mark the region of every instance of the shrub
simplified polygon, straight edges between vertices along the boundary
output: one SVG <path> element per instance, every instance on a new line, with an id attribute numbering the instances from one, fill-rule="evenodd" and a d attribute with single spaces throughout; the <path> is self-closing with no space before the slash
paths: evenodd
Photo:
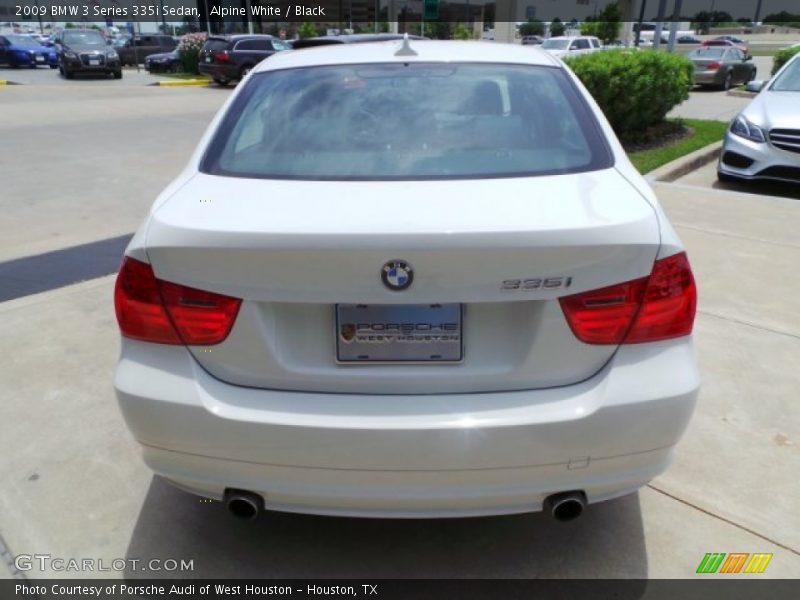
<path id="1" fill-rule="evenodd" d="M 453 38 L 456 40 L 470 40 L 473 38 L 473 34 L 471 30 L 467 27 L 460 23 L 456 27 L 453 34 Z"/>
<path id="2" fill-rule="evenodd" d="M 693 64 L 682 55 L 664 53 L 654 50 L 634 51 L 621 49 L 598 52 L 569 58 L 565 61 L 587 88 L 603 111 L 617 134 L 624 139 L 639 131 L 661 122 L 672 108 L 688 98 L 693 78 Z"/>
<path id="3" fill-rule="evenodd" d="M 189 33 L 182 37 L 177 50 L 183 66 L 183 70 L 187 73 L 198 74 L 199 53 L 208 37 L 206 33 Z"/>
<path id="4" fill-rule="evenodd" d="M 775 75 L 780 68 L 791 58 L 796 54 L 800 52 L 800 46 L 794 47 L 784 48 L 778 51 L 773 58 L 773 65 L 771 74 Z"/>
<path id="5" fill-rule="evenodd" d="M 298 34 L 301 39 L 305 39 L 315 37 L 319 35 L 315 24 L 309 21 L 303 22 L 298 30 Z"/>

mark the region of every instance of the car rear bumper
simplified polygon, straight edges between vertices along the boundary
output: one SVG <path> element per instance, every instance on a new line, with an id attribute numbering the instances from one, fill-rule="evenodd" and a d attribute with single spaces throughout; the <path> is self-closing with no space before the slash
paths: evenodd
<path id="1" fill-rule="evenodd" d="M 238 68 L 234 65 L 213 63 L 206 63 L 200 62 L 198 65 L 198 69 L 201 74 L 209 75 L 214 79 L 235 80 L 239 78 Z"/>
<path id="2" fill-rule="evenodd" d="M 48 56 L 44 56 L 42 60 L 38 60 L 34 57 L 23 55 L 15 55 L 9 60 L 19 66 L 42 66 L 57 65 L 57 58 L 51 58 Z"/>
<path id="3" fill-rule="evenodd" d="M 685 430 L 694 407 L 699 384 L 691 337 L 657 343 L 623 346 L 600 372 L 579 384 L 551 389 L 497 393 L 391 396 L 288 392 L 247 388 L 226 384 L 208 375 L 183 347 L 163 346 L 125 340 L 115 379 L 116 393 L 127 424 L 143 448 L 144 460 L 157 473 L 192 492 L 219 500 L 227 487 L 262 493 L 267 508 L 295 512 L 359 516 L 426 517 L 502 514 L 540 510 L 545 496 L 567 490 L 584 490 L 590 503 L 633 492 L 668 467 L 672 448 Z"/>
<path id="4" fill-rule="evenodd" d="M 727 131 L 718 165 L 719 172 L 728 176 L 748 180 L 764 180 L 795 183 L 800 183 L 800 153 L 791 152 L 774 147 L 770 142 L 760 143 L 753 142 L 735 135 Z"/>
<path id="5" fill-rule="evenodd" d="M 694 76 L 694 83 L 697 85 L 722 85 L 724 78 L 723 73 L 719 70 L 714 70 L 712 71 L 695 71 Z"/>

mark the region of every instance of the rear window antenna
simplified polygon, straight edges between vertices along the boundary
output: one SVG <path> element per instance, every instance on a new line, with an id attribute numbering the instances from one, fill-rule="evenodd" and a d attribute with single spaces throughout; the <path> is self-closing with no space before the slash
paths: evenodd
<path id="1" fill-rule="evenodd" d="M 418 53 L 410 47 L 410 39 L 408 33 L 406 32 L 403 38 L 403 44 L 399 50 L 395 54 L 395 56 L 418 56 Z"/>

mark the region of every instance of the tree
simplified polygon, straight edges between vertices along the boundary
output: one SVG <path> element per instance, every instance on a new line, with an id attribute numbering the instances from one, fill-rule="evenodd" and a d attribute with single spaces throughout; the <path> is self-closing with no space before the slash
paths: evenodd
<path id="1" fill-rule="evenodd" d="M 451 23 L 446 21 L 436 21 L 426 25 L 426 32 L 429 38 L 435 39 L 448 40 L 452 38 Z M 383 32 L 388 32 L 388 22 L 387 25 L 387 29 Z"/>
<path id="2" fill-rule="evenodd" d="M 793 14 L 786 11 L 781 11 L 780 13 L 770 14 L 765 17 L 763 21 L 764 24 L 775 25 L 782 25 L 788 27 L 800 27 L 800 14 Z"/>
<path id="3" fill-rule="evenodd" d="M 621 19 L 621 14 L 617 2 L 609 5 L 595 17 L 588 17 L 586 21 L 581 25 L 581 34 L 595 36 L 602 40 L 604 44 L 608 44 L 618 39 Z"/>
<path id="4" fill-rule="evenodd" d="M 534 19 L 530 19 L 527 23 L 523 23 L 519 28 L 519 32 L 521 36 L 535 35 L 539 36 L 543 36 L 545 29 L 544 24 L 542 21 Z"/>
<path id="5" fill-rule="evenodd" d="M 550 32 L 551 36 L 556 37 L 564 35 L 565 29 L 564 25 L 560 19 L 560 18 L 556 17 L 550 24 Z"/>
<path id="6" fill-rule="evenodd" d="M 299 38 L 304 39 L 314 37 L 316 37 L 318 34 L 316 27 L 312 22 L 308 21 L 304 21 L 298 30 Z"/>
<path id="7" fill-rule="evenodd" d="M 692 28 L 701 32 L 699 33 L 707 34 L 712 26 L 713 27 L 720 23 L 726 23 L 733 22 L 732 16 L 728 13 L 724 11 L 715 11 L 711 12 L 707 11 L 700 11 L 692 17 Z"/>

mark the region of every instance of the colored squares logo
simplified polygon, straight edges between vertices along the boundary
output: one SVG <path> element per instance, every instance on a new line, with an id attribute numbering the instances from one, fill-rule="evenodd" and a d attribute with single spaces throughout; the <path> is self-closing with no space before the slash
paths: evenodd
<path id="1" fill-rule="evenodd" d="M 749 574 L 763 573 L 774 555 L 770 553 L 706 553 L 697 568 L 696 573 L 707 574 L 738 574 L 742 573 Z"/>

